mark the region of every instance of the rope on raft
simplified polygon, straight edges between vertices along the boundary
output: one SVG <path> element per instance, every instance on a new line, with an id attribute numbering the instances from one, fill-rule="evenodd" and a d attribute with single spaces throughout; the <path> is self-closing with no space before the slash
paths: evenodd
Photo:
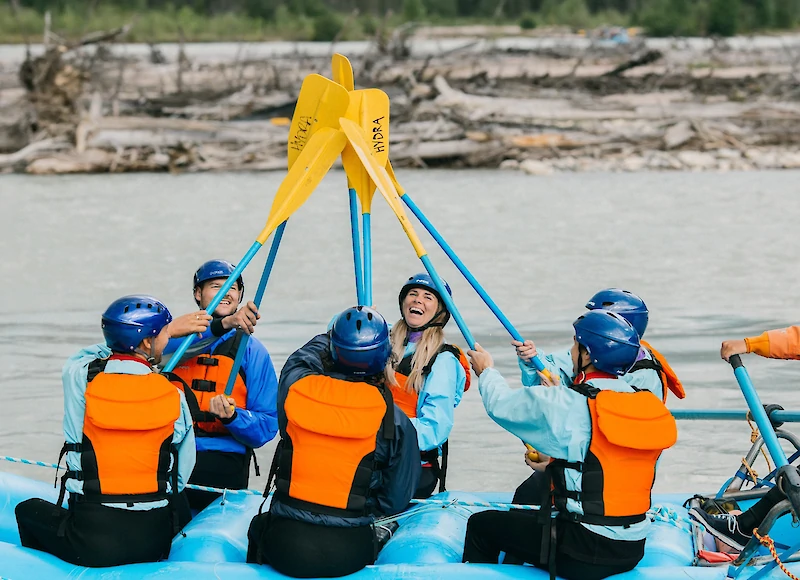
<path id="1" fill-rule="evenodd" d="M 410 504 L 427 505 L 445 508 L 451 506 L 482 507 L 500 509 L 515 509 L 533 511 L 538 511 L 540 506 L 508 503 L 475 501 L 445 500 L 411 499 Z M 258 490 L 248 489 L 226 489 L 194 484 L 186 484 L 186 488 L 195 490 L 215 493 L 219 493 L 225 495 L 251 495 L 262 496 L 263 492 Z M 7 456 L 0 456 L 0 460 L 17 463 L 55 469 L 62 469 L 57 464 Z"/>

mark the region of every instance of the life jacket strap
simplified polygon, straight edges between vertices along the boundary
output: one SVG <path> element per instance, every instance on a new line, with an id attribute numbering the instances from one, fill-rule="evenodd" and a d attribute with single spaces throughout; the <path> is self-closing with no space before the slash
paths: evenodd
<path id="1" fill-rule="evenodd" d="M 207 357 L 199 356 L 197 359 L 197 364 L 204 366 L 219 366 L 219 360 L 214 357 Z"/>

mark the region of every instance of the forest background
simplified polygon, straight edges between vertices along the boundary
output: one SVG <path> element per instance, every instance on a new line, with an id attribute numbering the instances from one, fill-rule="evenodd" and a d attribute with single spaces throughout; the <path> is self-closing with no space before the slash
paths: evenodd
<path id="1" fill-rule="evenodd" d="M 307 40 L 325 41 L 362 39 L 407 23 L 417 23 L 440 26 L 493 25 L 517 24 L 523 33 L 534 34 L 553 27 L 564 27 L 570 31 L 587 30 L 601 26 L 641 27 L 649 36 L 726 36 L 794 29 L 800 18 L 800 0 L 6 0 L 0 7 L 0 44 L 38 41 L 49 19 L 49 29 L 64 37 L 80 36 L 88 31 L 105 30 L 134 23 L 127 37 L 129 42 Z"/>

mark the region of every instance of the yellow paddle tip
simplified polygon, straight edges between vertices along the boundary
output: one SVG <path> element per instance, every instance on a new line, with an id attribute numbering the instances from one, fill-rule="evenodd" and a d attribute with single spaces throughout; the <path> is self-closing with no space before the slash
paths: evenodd
<path id="1" fill-rule="evenodd" d="M 289 125 L 291 121 L 289 118 L 285 117 L 275 117 L 270 119 L 271 124 L 277 126 L 287 126 Z"/>

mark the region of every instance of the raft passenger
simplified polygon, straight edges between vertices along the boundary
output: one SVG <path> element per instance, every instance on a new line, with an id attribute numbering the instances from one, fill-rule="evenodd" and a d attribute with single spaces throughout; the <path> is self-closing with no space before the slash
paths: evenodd
<path id="1" fill-rule="evenodd" d="M 636 362 L 640 348 L 638 333 L 629 322 L 618 314 L 605 310 L 592 310 L 574 321 L 575 337 L 571 353 L 574 380 L 558 385 L 537 374 L 540 384 L 529 388 L 511 389 L 493 365 L 492 357 L 478 345 L 469 354 L 487 413 L 502 427 L 553 458 L 545 470 L 553 489 L 539 504 L 546 507 L 540 514 L 524 511 L 485 511 L 469 517 L 463 560 L 472 563 L 497 563 L 500 551 L 570 580 L 597 580 L 633 569 L 643 556 L 656 463 L 661 452 L 676 442 L 676 423 L 660 399 L 649 392 L 639 390 L 620 379 Z M 560 370 L 548 360 L 548 372 L 555 374 Z M 551 508 L 557 509 L 557 517 L 551 518 Z"/>
<path id="2" fill-rule="evenodd" d="M 260 316 L 252 300 L 239 310 L 244 292 L 243 278 L 239 277 L 214 311 L 210 328 L 190 351 L 193 356 L 181 362 L 173 371 L 180 380 L 176 382 L 186 394 L 191 408 L 195 427 L 198 460 L 189 483 L 219 488 L 246 489 L 249 482 L 251 457 L 255 458 L 254 451 L 273 439 L 277 432 L 277 414 L 276 410 L 277 378 L 269 353 L 263 344 L 253 336 L 249 338 L 231 396 L 227 398 L 224 394 L 240 342 L 244 334 L 251 335 Z M 193 277 L 194 300 L 201 309 L 206 309 L 235 267 L 225 260 L 210 260 L 200 266 Z M 187 493 L 192 509 L 201 510 L 221 494 L 189 489 Z M 181 342 L 172 340 L 167 352 L 174 351 Z M 261 475 L 256 461 L 256 475 Z"/>
<path id="3" fill-rule="evenodd" d="M 682 400 L 686 396 L 681 382 L 663 355 L 643 339 L 649 320 L 649 312 L 645 302 L 637 295 L 621 288 L 610 288 L 599 291 L 584 306 L 589 310 L 603 309 L 615 312 L 630 322 L 638 334 L 642 348 L 636 362 L 628 372 L 620 378 L 637 389 L 653 392 L 665 402 L 669 391 Z M 538 461 L 533 461 L 526 451 L 525 461 L 535 472 L 518 487 L 512 501 L 521 504 L 536 504 L 541 496 L 542 487 L 548 483 L 541 474 L 549 459 L 545 454 L 539 454 Z M 537 372 L 531 360 L 538 354 L 535 345 L 530 339 L 523 342 L 511 341 L 516 348 L 524 386 L 539 384 Z M 558 367 L 560 380 L 566 384 L 572 380 L 573 366 L 569 349 L 551 354 L 542 354 L 548 361 Z"/>
<path id="4" fill-rule="evenodd" d="M 374 562 L 377 544 L 373 524 L 375 517 L 393 515 L 405 509 L 413 495 L 420 475 L 420 458 L 415 430 L 407 417 L 393 402 L 387 382 L 391 372 L 389 330 L 384 318 L 372 308 L 360 306 L 345 310 L 339 315 L 328 333 L 316 336 L 289 357 L 281 372 L 278 399 L 278 414 L 281 437 L 273 462 L 267 489 L 275 477 L 276 487 L 269 510 L 254 517 L 248 533 L 248 562 L 268 564 L 283 574 L 294 577 L 338 577 L 353 573 Z"/>
<path id="5" fill-rule="evenodd" d="M 767 494 L 746 511 L 738 515 L 726 514 L 711 514 L 699 508 L 690 509 L 690 514 L 703 524 L 708 532 L 732 548 L 741 551 L 750 540 L 754 529 L 758 528 L 771 509 L 787 497 L 778 485 L 769 490 Z M 792 326 L 785 328 L 766 331 L 758 336 L 722 341 L 720 352 L 722 358 L 727 361 L 731 356 L 749 353 L 754 353 L 764 357 L 789 360 L 800 360 L 800 326 Z"/>
<path id="6" fill-rule="evenodd" d="M 68 470 L 62 477 L 61 495 L 56 505 L 36 497 L 20 503 L 15 510 L 22 546 L 50 553 L 72 564 L 99 567 L 157 561 L 169 555 L 172 539 L 179 526 L 179 504 L 176 494 L 182 490 L 195 464 L 195 445 L 190 412 L 184 397 L 155 367 L 169 338 L 202 332 L 207 329 L 211 317 L 203 313 L 191 313 L 174 320 L 165 305 L 151 296 L 133 295 L 114 300 L 102 316 L 102 328 L 106 343 L 85 348 L 69 359 L 63 369 L 65 442 L 61 454 L 66 453 Z M 66 490 L 69 494 L 68 508 L 61 507 Z"/>
<path id="7" fill-rule="evenodd" d="M 423 272 L 409 278 L 399 292 L 399 305 L 401 317 L 392 327 L 390 335 L 393 354 L 396 363 L 392 393 L 395 402 L 407 415 L 416 429 L 423 467 L 421 478 L 414 498 L 429 498 L 438 484 L 440 492 L 445 490 L 449 438 L 454 422 L 454 411 L 470 383 L 469 367 L 465 355 L 457 346 L 446 343 L 443 329 L 451 317 L 431 277 Z M 448 294 L 453 295 L 448 284 L 444 282 Z"/>

